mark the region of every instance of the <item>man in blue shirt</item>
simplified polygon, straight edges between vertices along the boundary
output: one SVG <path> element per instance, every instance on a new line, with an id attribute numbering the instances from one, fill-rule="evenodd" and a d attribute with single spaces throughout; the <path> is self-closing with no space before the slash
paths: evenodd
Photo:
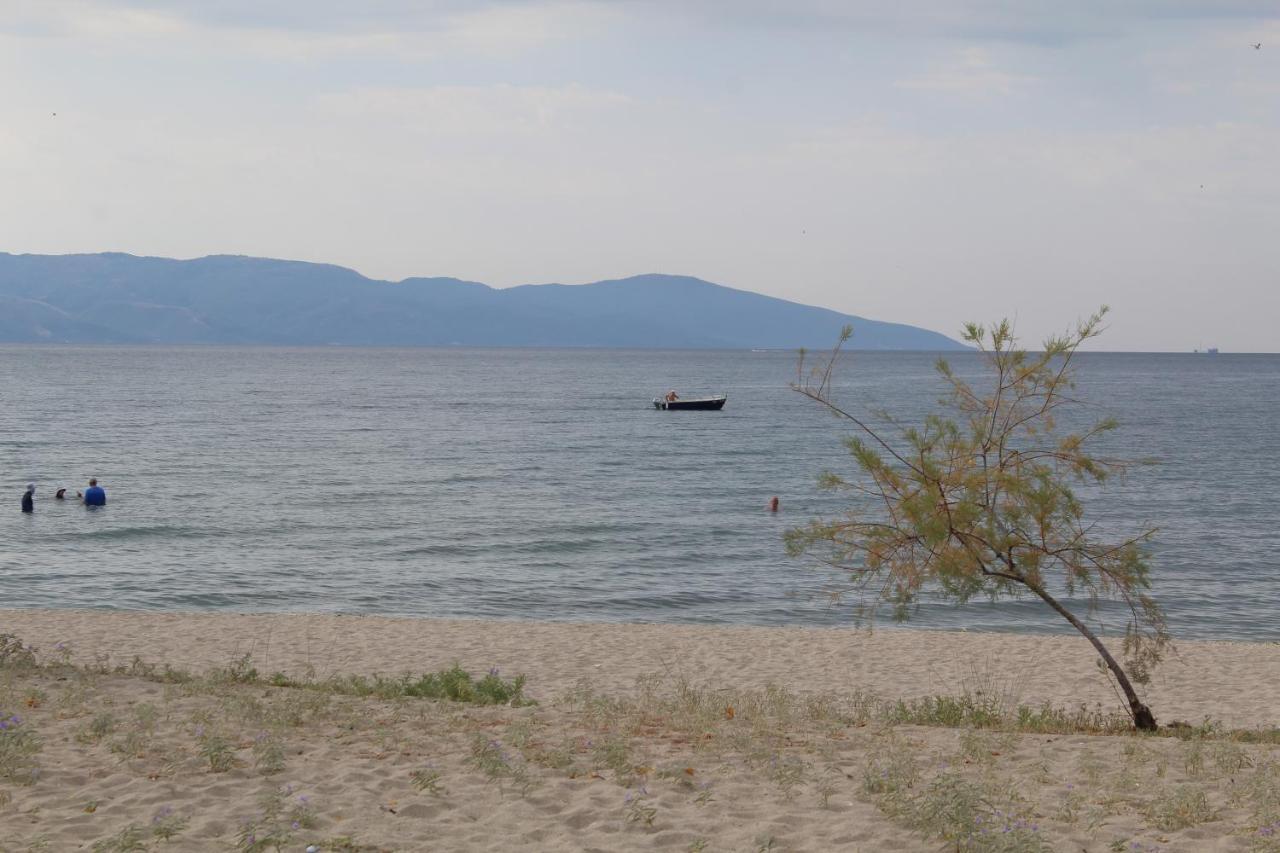
<path id="1" fill-rule="evenodd" d="M 105 506 L 106 500 L 105 490 L 101 487 L 97 485 L 97 479 L 90 479 L 89 486 L 86 490 L 83 496 L 83 501 L 86 506 Z"/>

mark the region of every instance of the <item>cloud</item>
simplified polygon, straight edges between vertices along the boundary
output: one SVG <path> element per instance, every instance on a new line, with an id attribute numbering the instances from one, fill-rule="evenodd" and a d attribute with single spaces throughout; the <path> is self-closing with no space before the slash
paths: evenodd
<path id="1" fill-rule="evenodd" d="M 162 9 L 154 9 L 112 2 L 95 2 L 91 0 L 15 0 L 0 17 L 0 32 L 21 36 L 66 37 L 106 40 L 122 37 L 167 37 L 193 30 L 191 23 L 181 14 Z"/>
<path id="2" fill-rule="evenodd" d="M 986 49 L 975 47 L 961 49 L 955 61 L 926 74 L 897 81 L 896 85 L 903 88 L 933 91 L 970 97 L 1007 96 L 1035 81 L 1035 77 L 1004 72 L 995 67 Z"/>
<path id="3" fill-rule="evenodd" d="M 721 27 L 742 26 L 826 31 L 837 30 L 878 32 L 902 36 L 1013 41 L 1060 44 L 1085 39 L 1131 34 L 1153 24 L 1174 21 L 1273 19 L 1277 13 L 1273 0 L 1075 0 L 1067 4 L 1056 0 L 939 0 L 905 3 L 897 0 L 705 0 L 696 4 L 675 0 L 639 1 L 627 4 L 632 8 L 658 8 L 699 19 L 708 24 Z"/>
<path id="4" fill-rule="evenodd" d="M 210 51 L 238 50 L 282 58 L 309 59 L 353 55 L 422 59 L 449 54 L 505 55 L 600 32 L 618 18 L 611 6 L 586 0 L 469 3 L 459 2 L 409 3 L 381 0 L 361 3 L 311 2 L 234 2 L 204 3 L 109 0 L 16 0 L 17 6 L 0 19 L 0 34 L 80 39 L 106 45 L 118 40 L 132 41 L 189 39 L 201 41 L 199 49 Z"/>
<path id="5" fill-rule="evenodd" d="M 472 137 L 522 135 L 544 135 L 568 133 L 588 122 L 600 122 L 602 114 L 625 108 L 632 100 L 620 93 L 591 89 L 573 84 L 561 87 L 523 86 L 500 84 L 488 86 L 438 86 L 419 88 L 380 88 L 366 87 L 319 95 L 312 101 L 316 111 L 346 120 L 394 122 L 397 127 L 435 136 L 447 135 Z"/>
<path id="6" fill-rule="evenodd" d="M 829 31 L 833 28 L 923 36 L 1057 42 L 1134 32 L 1154 23 L 1173 21 L 1275 19 L 1275 0 L 1077 0 L 1066 5 L 1058 0 L 940 0 L 906 3 L 896 0 L 722 0 L 581 0 L 555 3 L 544 0 L 242 0 L 11 0 L 0 29 L 35 26 L 76 28 L 75 18 L 113 18 L 147 28 L 146 19 L 182 20 L 194 26 L 237 31 L 270 30 L 298 33 L 340 33 L 350 35 L 432 34 L 453 31 L 458 25 L 505 39 L 514 35 L 510 23 L 542 32 L 546 21 L 558 22 L 551 29 L 603 18 L 614 20 L 678 16 L 712 29 L 757 28 Z"/>

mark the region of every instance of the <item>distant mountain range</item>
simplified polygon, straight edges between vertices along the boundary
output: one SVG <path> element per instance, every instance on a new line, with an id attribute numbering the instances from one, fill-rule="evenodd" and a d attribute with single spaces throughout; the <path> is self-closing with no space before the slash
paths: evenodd
<path id="1" fill-rule="evenodd" d="M 368 279 L 349 269 L 331 265 L 238 256 L 217 256 L 180 260 L 111 253 L 54 256 L 0 254 L 0 342 L 431 346 L 488 346 L 666 348 L 786 348 L 831 346 L 843 325 L 853 323 L 855 350 L 957 350 L 963 345 L 943 335 L 908 325 L 875 321 L 735 289 L 684 276 L 644 275 L 583 285 L 542 284 L 499 289 L 453 278 L 412 278 L 397 282 Z"/>

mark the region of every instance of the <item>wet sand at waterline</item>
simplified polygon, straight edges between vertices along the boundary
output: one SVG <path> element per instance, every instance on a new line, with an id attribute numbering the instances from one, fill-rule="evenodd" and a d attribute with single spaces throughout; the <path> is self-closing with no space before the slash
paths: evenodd
<path id="1" fill-rule="evenodd" d="M 1085 641 L 1074 637 L 927 631 L 554 623 L 343 616 L 25 610 L 0 612 L 0 630 L 36 647 L 42 663 L 64 658 L 83 668 L 0 669 L 0 717 L 14 713 L 41 741 L 31 780 L 0 757 L 0 850 L 74 849 L 133 831 L 162 849 L 152 827 L 177 826 L 180 849 L 233 849 L 287 836 L 282 849 L 477 850 L 525 848 L 555 850 L 935 850 L 945 845 L 920 825 L 918 807 L 945 774 L 958 774 L 984 790 L 1013 792 L 999 819 L 1060 849 L 1105 850 L 1120 840 L 1162 850 L 1250 849 L 1274 819 L 1268 785 L 1276 771 L 1273 745 L 1080 734 L 1030 734 L 896 723 L 855 708 L 869 693 L 886 700 L 986 692 L 1010 705 L 1119 708 Z M 1280 723 L 1280 644 L 1185 642 L 1143 692 L 1161 722 L 1216 720 L 1229 728 L 1266 729 Z M 247 656 L 264 681 L 274 672 L 313 682 L 347 674 L 417 675 L 458 665 L 475 674 L 527 675 L 525 695 L 538 704 L 516 708 L 419 699 L 331 695 L 322 690 L 223 681 L 183 685 L 137 674 L 95 674 L 139 659 L 201 674 L 230 667 Z M 910 784 L 887 794 L 875 775 L 897 773 L 894 763 L 913 766 Z"/>

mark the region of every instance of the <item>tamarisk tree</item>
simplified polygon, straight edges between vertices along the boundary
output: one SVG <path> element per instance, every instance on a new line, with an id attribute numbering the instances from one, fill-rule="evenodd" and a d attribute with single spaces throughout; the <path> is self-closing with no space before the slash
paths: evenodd
<path id="1" fill-rule="evenodd" d="M 832 393 L 833 369 L 852 328 L 846 327 L 826 362 L 807 372 L 803 351 L 794 388 L 857 428 L 846 441 L 857 472 L 848 479 L 825 473 L 819 485 L 856 494 L 855 507 L 838 518 L 816 520 L 785 534 L 791 555 L 808 553 L 847 573 L 862 594 L 863 615 L 889 604 L 899 621 L 908 618 L 926 589 L 960 604 L 974 598 L 1037 597 L 1087 638 L 1123 695 L 1136 728 L 1154 731 L 1157 720 L 1133 687 L 1145 683 L 1170 641 L 1161 609 L 1150 595 L 1148 544 L 1155 531 L 1149 527 L 1112 541 L 1087 520 L 1077 486 L 1102 483 L 1134 463 L 1091 454 L 1091 442 L 1118 425 L 1109 417 L 1074 430 L 1059 424 L 1065 407 L 1075 405 L 1072 359 L 1082 344 L 1100 333 L 1106 306 L 1071 331 L 1046 341 L 1041 352 L 1021 350 L 1007 319 L 990 328 L 968 323 L 962 337 L 980 352 L 991 381 L 979 388 L 956 375 L 944 359 L 935 365 L 947 388 L 940 413 L 927 416 L 921 426 L 903 426 L 881 412 L 873 424 L 838 404 Z M 1089 616 L 1103 599 L 1122 602 L 1127 619 L 1121 664 L 1094 630 L 1064 603 L 1079 594 L 1086 598 Z"/>

